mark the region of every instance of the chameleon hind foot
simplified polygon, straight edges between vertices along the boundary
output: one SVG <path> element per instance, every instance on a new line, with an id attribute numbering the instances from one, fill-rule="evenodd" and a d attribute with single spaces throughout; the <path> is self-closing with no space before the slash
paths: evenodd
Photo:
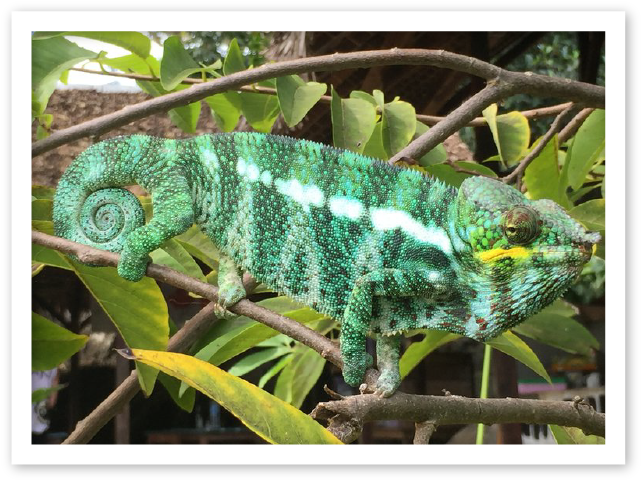
<path id="1" fill-rule="evenodd" d="M 215 305 L 216 315 L 223 318 L 232 319 L 238 316 L 226 309 L 246 297 L 246 293 L 239 270 L 231 258 L 221 255 L 219 260 L 218 281 L 219 288 L 218 297 L 218 303 Z"/>
<path id="2" fill-rule="evenodd" d="M 377 339 L 377 365 L 380 373 L 374 394 L 384 398 L 392 395 L 401 384 L 401 379 L 399 367 L 400 351 L 401 335 L 396 335 L 392 336 L 380 335 Z"/>

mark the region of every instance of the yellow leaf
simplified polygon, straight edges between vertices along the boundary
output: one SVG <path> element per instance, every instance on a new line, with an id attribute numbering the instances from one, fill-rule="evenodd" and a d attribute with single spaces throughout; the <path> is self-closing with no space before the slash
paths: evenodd
<path id="1" fill-rule="evenodd" d="M 211 398 L 238 418 L 250 429 L 268 442 L 276 444 L 340 444 L 341 442 L 327 430 L 304 413 L 243 379 L 233 376 L 211 364 L 187 355 L 178 353 L 133 349 L 131 358 L 160 370 L 183 381 Z"/>

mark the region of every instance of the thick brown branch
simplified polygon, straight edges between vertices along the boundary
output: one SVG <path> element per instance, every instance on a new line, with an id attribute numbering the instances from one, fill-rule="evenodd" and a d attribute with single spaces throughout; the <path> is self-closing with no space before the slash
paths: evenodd
<path id="1" fill-rule="evenodd" d="M 31 155 L 36 156 L 66 143 L 88 136 L 96 136 L 144 117 L 201 100 L 211 95 L 271 78 L 315 71 L 329 71 L 389 65 L 422 65 L 453 69 L 492 81 L 501 78 L 505 85 L 512 85 L 514 89 L 506 88 L 501 91 L 507 96 L 514 91 L 581 102 L 588 106 L 603 107 L 605 103 L 605 88 L 593 85 L 528 73 L 510 72 L 485 62 L 466 56 L 443 51 L 412 49 L 393 49 L 382 51 L 365 51 L 305 58 L 274 63 L 237 73 L 194 86 L 188 89 L 155 98 L 54 133 L 47 138 L 34 142 Z M 466 123 L 476 115 L 466 116 Z"/>
<path id="2" fill-rule="evenodd" d="M 534 119 L 557 115 L 571 103 L 567 102 L 561 104 L 529 110 L 519 112 L 528 119 Z M 101 71 L 82 68 L 72 68 L 71 70 L 87 73 L 146 81 L 151 81 L 160 82 L 159 78 L 148 75 Z M 277 95 L 277 90 L 273 88 L 256 85 L 250 86 L 241 86 L 235 90 L 243 92 L 259 93 L 271 95 Z M 432 126 L 443 120 L 446 117 L 432 115 L 416 114 L 416 119 L 429 126 Z M 469 121 L 466 126 L 474 127 L 479 126 L 487 126 L 487 120 L 483 117 L 476 117 Z M 186 78 L 180 83 L 191 85 L 205 83 L 204 80 L 197 78 Z M 331 96 L 324 95 L 318 100 L 322 103 L 331 104 Z M 380 108 L 376 109 L 380 114 Z"/>
<path id="3" fill-rule="evenodd" d="M 570 401 L 549 401 L 526 399 L 479 399 L 456 396 L 432 396 L 412 395 L 398 392 L 389 398 L 383 398 L 373 395 L 360 395 L 318 404 L 311 415 L 318 420 L 331 420 L 328 429 L 338 435 L 346 435 L 338 438 L 344 441 L 353 441 L 361 433 L 357 430 L 368 421 L 379 420 L 405 420 L 417 423 L 430 422 L 436 425 L 481 423 L 485 424 L 506 423 L 550 424 L 580 428 L 587 434 L 605 436 L 605 415 L 595 411 L 591 406 Z"/>

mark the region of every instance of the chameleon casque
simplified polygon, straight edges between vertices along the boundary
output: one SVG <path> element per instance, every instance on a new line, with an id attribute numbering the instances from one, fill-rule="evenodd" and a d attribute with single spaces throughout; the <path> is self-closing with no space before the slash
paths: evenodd
<path id="1" fill-rule="evenodd" d="M 502 182 L 482 177 L 467 178 L 458 190 L 419 172 L 309 141 L 257 133 L 203 135 L 182 141 L 138 135 L 104 140 L 87 149 L 66 170 L 55 193 L 53 217 L 56 235 L 101 249 L 122 253 L 117 273 L 132 282 L 143 278 L 152 251 L 197 223 L 220 251 L 219 285 L 221 306 L 231 306 L 245 296 L 240 274 L 244 270 L 271 288 L 340 321 L 344 379 L 349 385 L 359 386 L 372 359 L 365 347 L 367 334 L 377 338 L 377 364 L 381 373 L 375 393 L 389 397 L 401 383 L 398 366 L 401 334 L 419 328 L 444 330 L 484 341 L 521 322 L 560 296 L 580 273 L 600 238 L 580 225 L 551 200 L 532 201 Z M 144 187 L 152 196 L 153 218 L 145 225 L 142 207 L 134 195 L 121 187 L 134 184 Z"/>

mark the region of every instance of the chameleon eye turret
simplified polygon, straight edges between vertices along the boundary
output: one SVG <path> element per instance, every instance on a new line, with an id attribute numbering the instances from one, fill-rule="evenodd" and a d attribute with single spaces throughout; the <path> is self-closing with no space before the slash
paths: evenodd
<path id="1" fill-rule="evenodd" d="M 507 211 L 503 216 L 501 226 L 506 237 L 510 244 L 519 245 L 523 245 L 528 243 L 538 236 L 542 222 L 536 212 L 530 208 L 525 206 L 517 206 Z"/>
<path id="2" fill-rule="evenodd" d="M 490 339 L 542 309 L 563 293 L 580 272 L 600 237 L 587 231 L 551 200 L 531 201 L 514 188 L 492 179 L 477 176 L 466 179 L 458 191 L 417 171 L 391 166 L 355 153 L 303 140 L 255 133 L 204 135 L 180 141 L 136 135 L 98 142 L 80 155 L 62 176 L 55 195 L 53 216 L 56 234 L 92 246 L 122 253 L 117 273 L 132 282 L 143 278 L 151 253 L 163 243 L 197 223 L 220 251 L 219 287 L 221 307 L 233 305 L 245 295 L 239 272 L 248 271 L 256 280 L 340 322 L 344 381 L 358 387 L 371 360 L 365 349 L 367 335 L 377 338 L 378 395 L 390 396 L 400 384 L 399 366 L 401 336 L 408 331 L 421 328 L 444 330 L 480 340 Z M 139 184 L 152 194 L 153 218 L 144 225 L 144 214 L 134 195 L 116 187 Z"/>

